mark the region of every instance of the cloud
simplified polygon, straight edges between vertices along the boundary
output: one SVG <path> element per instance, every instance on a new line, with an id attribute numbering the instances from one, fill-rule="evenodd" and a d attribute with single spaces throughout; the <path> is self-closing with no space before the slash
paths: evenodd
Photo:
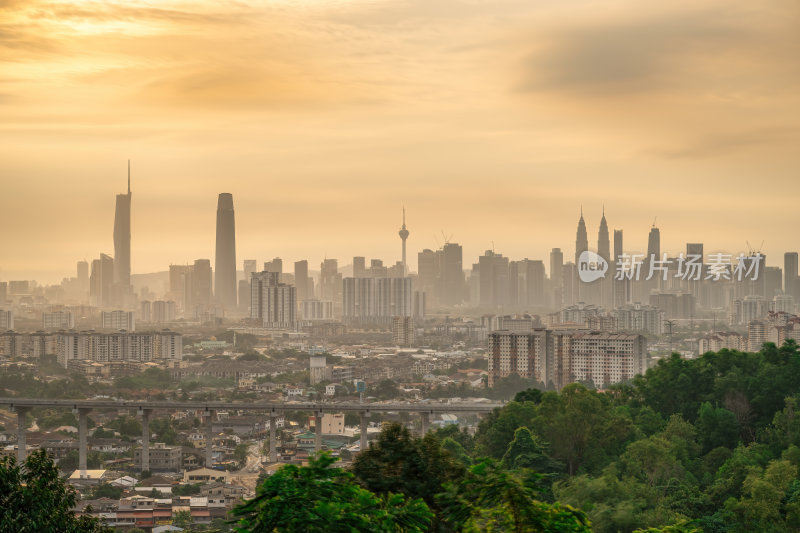
<path id="1" fill-rule="evenodd" d="M 657 93 L 698 88 L 702 83 L 711 89 L 737 77 L 736 67 L 750 71 L 783 70 L 783 74 L 797 73 L 795 50 L 797 41 L 791 37 L 792 25 L 781 19 L 781 13 L 753 13 L 724 4 L 704 8 L 687 7 L 678 2 L 665 11 L 643 10 L 619 12 L 587 22 L 538 33 L 533 45 L 534 50 L 522 64 L 523 74 L 517 89 L 523 92 L 561 92 L 586 97 L 615 97 L 626 94 L 648 92 Z M 757 80 L 751 80 L 752 85 L 758 85 Z"/>
<path id="2" fill-rule="evenodd" d="M 671 159 L 695 159 L 717 157 L 724 157 L 738 154 L 751 149 L 767 146 L 771 147 L 787 145 L 797 147 L 800 143 L 800 129 L 796 128 L 778 126 L 777 127 L 753 129 L 747 131 L 731 133 L 727 132 L 704 137 L 678 148 L 652 150 L 648 153 Z"/>

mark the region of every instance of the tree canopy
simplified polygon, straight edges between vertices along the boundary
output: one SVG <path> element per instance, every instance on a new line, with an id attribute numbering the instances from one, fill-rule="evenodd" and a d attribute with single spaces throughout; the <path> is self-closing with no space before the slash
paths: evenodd
<path id="1" fill-rule="evenodd" d="M 60 479 L 58 468 L 44 450 L 38 450 L 31 453 L 21 465 L 16 463 L 15 457 L 0 457 L 0 531 L 8 532 L 109 533 L 110 529 L 101 526 L 97 519 L 87 516 L 77 517 L 72 509 L 78 499 L 74 489 Z"/>

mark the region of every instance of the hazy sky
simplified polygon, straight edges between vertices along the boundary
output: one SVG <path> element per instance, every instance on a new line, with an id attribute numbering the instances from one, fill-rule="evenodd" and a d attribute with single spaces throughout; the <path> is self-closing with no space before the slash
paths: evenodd
<path id="1" fill-rule="evenodd" d="M 74 273 L 74 261 L 113 252 L 114 195 L 125 190 L 126 159 L 133 160 L 132 272 L 163 270 L 170 264 L 214 257 L 216 194 L 232 192 L 236 208 L 237 259 L 309 258 L 314 269 L 326 254 L 347 265 L 354 254 L 398 261 L 401 205 L 407 205 L 411 269 L 421 248 L 435 248 L 443 232 L 465 246 L 465 268 L 490 247 L 513 258 L 544 259 L 556 245 L 571 257 L 581 203 L 594 244 L 603 203 L 611 229 L 624 228 L 627 249 L 645 250 L 648 228 L 657 216 L 664 249 L 680 251 L 688 240 L 704 242 L 707 250 L 739 251 L 762 244 L 771 265 L 787 250 L 800 250 L 800 1 L 766 0 L 761 2 L 601 0 L 384 1 L 150 2 L 0 0 L 0 279 L 31 277 L 50 282 Z"/>

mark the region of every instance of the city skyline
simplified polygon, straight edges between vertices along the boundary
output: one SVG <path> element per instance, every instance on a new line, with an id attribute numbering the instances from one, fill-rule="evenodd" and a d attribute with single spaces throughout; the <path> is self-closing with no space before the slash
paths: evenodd
<path id="1" fill-rule="evenodd" d="M 119 237 L 120 249 L 126 252 L 128 275 L 147 274 L 166 271 L 170 264 L 189 264 L 199 259 L 208 259 L 212 257 L 211 251 L 205 254 L 201 253 L 193 258 L 187 255 L 185 261 L 171 261 L 167 263 L 152 263 L 154 268 L 147 270 L 141 270 L 137 271 L 131 268 L 131 256 L 136 257 L 136 249 L 131 250 L 131 204 L 130 177 L 130 162 L 128 162 L 128 192 L 124 194 L 117 194 L 113 225 L 115 237 L 111 240 L 112 248 L 117 249 Z M 578 237 L 584 242 L 577 242 L 573 248 L 576 257 L 585 249 L 596 251 L 609 246 L 608 239 L 608 224 L 606 220 L 606 207 L 603 203 L 600 208 L 600 218 L 596 227 L 598 236 L 597 247 L 587 234 L 594 234 L 595 226 L 591 225 L 592 218 L 584 215 L 584 205 L 579 204 Z M 232 249 L 236 273 L 242 271 L 240 263 L 249 259 L 242 259 L 236 264 L 236 231 L 233 216 L 232 195 L 228 193 L 218 193 L 216 221 L 217 229 L 215 242 L 219 242 L 220 236 L 225 235 L 225 240 L 231 240 L 225 245 Z M 537 259 L 545 261 L 549 261 L 550 250 L 541 250 L 540 255 L 534 252 L 521 255 L 514 255 L 509 249 L 520 249 L 519 243 L 514 243 L 507 249 L 499 249 L 492 240 L 487 248 L 473 247 L 474 253 L 464 252 L 465 261 L 464 272 L 468 271 L 473 257 L 476 261 L 485 251 L 497 248 L 498 252 L 512 259 Z M 402 250 L 406 245 L 401 233 L 401 244 L 395 247 L 400 250 L 395 261 L 392 256 L 397 250 L 388 252 L 389 259 L 378 254 L 364 254 L 363 248 L 370 246 L 361 244 L 359 248 L 351 246 L 355 250 L 353 255 L 333 254 L 324 254 L 317 262 L 321 263 L 327 258 L 338 259 L 341 267 L 351 266 L 352 257 L 364 257 L 384 260 L 390 265 L 396 262 L 402 262 Z M 722 252 L 735 254 L 756 251 L 760 251 L 772 260 L 767 264 L 782 266 L 782 259 L 778 262 L 778 257 L 782 258 L 784 253 L 793 251 L 789 249 L 777 250 L 771 257 L 767 251 L 767 246 L 754 246 L 748 241 L 737 249 L 728 249 L 711 244 L 706 249 L 706 253 Z M 448 235 L 444 231 L 438 236 L 434 233 L 431 239 L 433 245 L 416 248 L 411 247 L 409 252 L 408 273 L 416 273 L 415 254 L 426 249 L 438 250 L 448 242 L 453 242 L 465 247 L 464 243 L 457 238 L 453 238 L 455 234 Z M 660 230 L 655 220 L 647 228 L 649 235 L 641 240 L 641 245 L 631 247 L 627 246 L 623 249 L 627 253 L 646 253 L 648 258 L 652 250 L 650 241 L 655 230 L 657 236 L 656 240 L 660 239 Z M 310 255 L 291 257 L 284 256 L 280 250 L 266 250 L 261 254 L 257 255 L 257 261 L 271 256 L 280 257 L 288 266 L 296 261 L 309 260 L 313 266 L 318 263 L 312 258 L 315 251 Z M 50 271 L 51 278 L 47 277 L 39 278 L 34 277 L 24 278 L 47 284 L 60 282 L 64 277 L 71 277 L 74 273 L 74 268 L 66 266 L 62 269 Z M 685 240 L 674 247 L 662 247 L 661 252 L 676 256 L 693 241 Z M 402 206 L 402 217 L 403 223 L 400 229 L 407 231 L 405 221 L 406 206 Z M 12 279 L 13 276 L 3 276 L 4 270 L 0 263 L 0 281 Z M 393 248 L 384 243 L 374 243 L 375 249 L 382 249 Z M 216 278 L 217 274 L 216 265 L 216 259 L 219 255 L 219 251 L 214 251 L 215 262 L 211 263 Z M 554 243 L 553 248 L 560 248 L 564 250 L 570 250 L 564 243 Z M 237 254 L 241 258 L 252 258 L 254 254 Z M 562 234 L 565 228 L 557 228 L 553 234 Z M 676 242 L 681 241 L 681 237 L 674 237 L 667 242 Z M 114 263 L 115 279 L 119 268 L 115 259 Z M 617 232 L 625 229 L 619 228 L 612 223 L 611 227 Z M 309 270 L 319 272 L 315 267 Z M 27 271 L 12 272 L 10 273 L 23 273 Z M 586 223 L 585 218 L 589 218 L 589 224 Z M 550 277 L 550 268 L 546 275 Z M 94 251 L 95 255 L 103 252 Z M 218 243 L 213 246 L 219 249 Z M 571 240 L 575 244 L 575 236 Z M 59 277 L 59 272 L 64 272 Z M 228 285 L 232 284 L 228 279 Z M 631 242 L 626 239 L 626 243 Z"/>
<path id="2" fill-rule="evenodd" d="M 504 1 L 491 6 L 457 1 L 432 5 L 418 1 L 374 2 L 238 3 L 221 10 L 215 3 L 105 3 L 88 8 L 81 2 L 44 3 L 34 0 L 4 6 L 0 99 L 0 224 L 15 231 L 2 231 L 0 275 L 58 281 L 76 260 L 112 252 L 108 229 L 114 213 L 109 201 L 124 185 L 124 160 L 133 160 L 137 199 L 132 221 L 133 273 L 147 272 L 213 255 L 213 200 L 221 190 L 237 197 L 239 257 L 323 258 L 369 254 L 397 261 L 397 212 L 405 204 L 409 217 L 408 252 L 437 246 L 433 235 L 453 234 L 471 258 L 494 246 L 511 257 L 545 257 L 548 250 L 573 241 L 576 212 L 584 204 L 592 243 L 604 203 L 610 228 L 625 228 L 630 249 L 645 249 L 647 227 L 658 216 L 665 250 L 680 250 L 688 240 L 734 251 L 763 242 L 768 258 L 796 248 L 800 113 L 796 4 L 742 5 L 680 1 L 658 6 L 625 0 L 585 3 Z M 57 213 L 59 238 L 55 239 L 47 213 Z"/>

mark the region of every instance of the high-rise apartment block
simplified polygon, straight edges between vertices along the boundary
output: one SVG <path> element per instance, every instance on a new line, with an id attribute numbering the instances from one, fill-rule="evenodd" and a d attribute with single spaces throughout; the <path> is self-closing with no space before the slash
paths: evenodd
<path id="1" fill-rule="evenodd" d="M 328 321 L 333 320 L 333 303 L 329 301 L 313 300 L 305 300 L 300 303 L 301 307 L 301 315 L 303 320 L 310 321 Z"/>
<path id="2" fill-rule="evenodd" d="M 12 310 L 4 309 L 0 309 L 0 331 L 13 330 L 14 328 L 14 314 Z"/>
<path id="3" fill-rule="evenodd" d="M 101 315 L 102 329 L 115 330 L 135 331 L 135 317 L 134 312 L 119 310 L 112 311 L 102 311 Z"/>
<path id="4" fill-rule="evenodd" d="M 46 311 L 42 313 L 42 326 L 44 330 L 61 329 L 75 329 L 75 319 L 72 311 L 64 310 L 56 310 L 54 311 Z"/>
<path id="5" fill-rule="evenodd" d="M 405 316 L 396 316 L 392 318 L 392 339 L 395 344 L 399 346 L 413 346 L 415 342 L 415 326 L 414 321 L 411 317 Z"/>
<path id="6" fill-rule="evenodd" d="M 393 316 L 399 316 L 412 317 L 412 302 L 411 279 L 402 277 L 396 278 L 344 278 L 343 283 L 343 303 L 342 320 L 349 322 L 379 322 L 388 324 Z"/>
<path id="7" fill-rule="evenodd" d="M 59 363 L 66 368 L 71 360 L 89 360 L 97 362 L 131 361 L 140 362 L 147 362 L 157 360 L 180 360 L 182 356 L 182 334 L 167 330 L 153 332 L 116 332 L 112 333 L 63 331 L 53 334 L 56 355 Z"/>
<path id="8" fill-rule="evenodd" d="M 533 380 L 546 386 L 554 386 L 559 389 L 569 383 L 576 382 L 590 383 L 599 388 L 630 379 L 647 369 L 646 341 L 644 336 L 603 332 L 579 331 L 556 331 L 544 329 L 538 329 L 525 333 L 516 333 L 509 331 L 496 331 L 488 335 L 488 349 L 489 359 L 488 374 L 490 387 L 499 380 L 515 373 L 521 377 Z"/>
<path id="9" fill-rule="evenodd" d="M 294 329 L 296 325 L 296 316 L 297 300 L 295 287 L 280 282 L 280 273 L 265 271 L 258 273 L 253 273 L 251 280 L 251 294 L 250 315 L 251 319 L 260 321 L 262 326 L 267 328 L 288 329 Z"/>

